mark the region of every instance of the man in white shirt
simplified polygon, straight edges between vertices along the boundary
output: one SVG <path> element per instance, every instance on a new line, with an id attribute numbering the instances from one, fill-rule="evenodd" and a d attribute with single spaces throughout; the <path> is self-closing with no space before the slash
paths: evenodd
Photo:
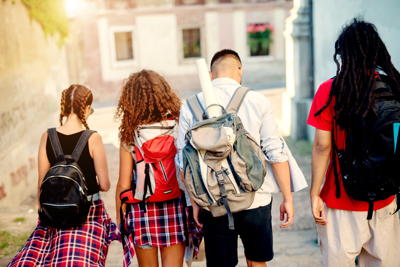
<path id="1" fill-rule="evenodd" d="M 228 229 L 228 219 L 226 215 L 221 217 L 213 217 L 210 212 L 203 209 L 199 220 L 199 207 L 192 201 L 194 217 L 197 224 L 203 227 L 205 242 L 206 258 L 208 267 L 235 267 L 238 261 L 237 254 L 237 239 L 240 234 L 244 247 L 247 264 L 252 267 L 266 266 L 266 262 L 273 258 L 271 221 L 271 204 L 272 198 L 268 187 L 268 183 L 264 183 L 262 187 L 258 190 L 251 206 L 247 209 L 233 214 L 235 222 L 235 230 Z M 246 96 L 237 114 L 241 119 L 244 127 L 254 139 L 258 141 L 274 174 L 283 196 L 283 201 L 280 207 L 280 218 L 283 222 L 280 228 L 285 228 L 292 224 L 294 215 L 293 202 L 290 184 L 290 175 L 287 155 L 284 149 L 285 144 L 279 132 L 278 127 L 273 117 L 270 102 L 261 94 L 250 90 Z M 211 78 L 219 103 L 225 107 L 240 84 L 242 76 L 242 64 L 239 56 L 234 50 L 224 49 L 214 55 L 211 62 Z M 182 156 L 182 150 L 186 144 L 185 135 L 195 122 L 192 114 L 186 102 L 181 109 L 179 125 L 179 135 L 177 141 L 178 153 L 178 163 L 181 169 L 183 167 Z M 198 97 L 204 108 L 204 100 L 203 93 L 199 93 Z"/>

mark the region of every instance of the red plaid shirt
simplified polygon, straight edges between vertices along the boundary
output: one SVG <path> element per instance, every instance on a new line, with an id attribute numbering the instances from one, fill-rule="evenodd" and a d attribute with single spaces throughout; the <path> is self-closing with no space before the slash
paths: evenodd
<path id="1" fill-rule="evenodd" d="M 58 266 L 56 267 L 71 266 L 78 267 L 105 266 L 106 257 L 108 252 L 108 248 L 111 241 L 120 239 L 119 233 L 116 226 L 111 220 L 106 211 L 102 201 L 98 200 L 93 203 L 89 211 L 87 222 L 81 227 L 73 229 L 61 230 L 38 225 L 24 246 L 7 266 L 12 267 L 21 266 L 25 267 L 32 266 Z"/>

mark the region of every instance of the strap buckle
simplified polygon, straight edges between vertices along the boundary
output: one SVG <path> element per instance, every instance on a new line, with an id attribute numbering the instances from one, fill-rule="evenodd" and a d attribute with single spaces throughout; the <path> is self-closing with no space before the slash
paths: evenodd
<path id="1" fill-rule="evenodd" d="M 100 194 L 98 191 L 97 193 L 90 195 L 87 196 L 87 198 L 89 202 L 93 202 L 102 199 L 100 198 Z"/>
<path id="2" fill-rule="evenodd" d="M 225 168 L 220 169 L 222 170 L 215 171 L 217 181 L 219 185 L 224 185 L 226 182 L 225 177 L 229 175 L 229 170 Z"/>

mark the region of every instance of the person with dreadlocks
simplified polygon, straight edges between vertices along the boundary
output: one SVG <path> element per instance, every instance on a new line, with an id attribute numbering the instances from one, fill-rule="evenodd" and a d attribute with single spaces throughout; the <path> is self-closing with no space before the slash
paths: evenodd
<path id="1" fill-rule="evenodd" d="M 354 19 L 351 23 L 345 26 L 335 43 L 334 61 L 337 67 L 336 76 L 321 84 L 314 98 L 307 123 L 316 128 L 312 152 L 312 184 L 310 192 L 312 214 L 317 226 L 324 266 L 354 266 L 357 255 L 360 266 L 380 266 L 391 267 L 400 266 L 400 258 L 395 255 L 400 249 L 400 227 L 398 214 L 393 215 L 396 210 L 395 194 L 400 190 L 398 186 L 393 189 L 384 184 L 371 188 L 370 184 L 375 185 L 382 181 L 393 181 L 398 184 L 396 173 L 391 170 L 400 163 L 396 146 L 397 137 L 390 126 L 385 134 L 392 135 L 383 142 L 389 142 L 391 146 L 386 154 L 384 145 L 370 128 L 370 122 L 377 123 L 381 116 L 390 114 L 395 120 L 393 127 L 398 125 L 400 110 L 400 74 L 393 65 L 389 54 L 374 25 L 359 19 Z M 383 162 L 384 170 L 374 163 L 378 159 L 372 157 L 370 152 L 374 149 L 391 159 Z M 365 149 L 360 149 L 359 144 L 367 145 Z M 366 192 L 367 198 L 361 196 Z M 393 156 L 393 145 L 396 156 Z M 390 112 L 382 114 L 382 110 Z M 360 160 L 368 157 L 368 161 Z M 370 141 L 365 143 L 365 138 Z M 392 105 L 389 111 L 388 105 Z"/>

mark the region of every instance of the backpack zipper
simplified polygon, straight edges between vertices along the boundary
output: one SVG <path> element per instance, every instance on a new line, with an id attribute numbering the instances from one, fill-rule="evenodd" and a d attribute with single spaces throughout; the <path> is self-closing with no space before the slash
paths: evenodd
<path id="1" fill-rule="evenodd" d="M 44 205 L 57 207 L 59 206 L 60 207 L 75 206 L 78 207 L 78 205 L 76 204 L 57 204 L 47 203 L 43 203 L 40 205 Z"/>
<path id="2" fill-rule="evenodd" d="M 71 167 L 77 170 L 83 180 L 86 182 L 86 180 L 81 170 L 75 166 L 74 165 L 70 165 L 60 164 L 59 165 L 55 165 L 48 170 L 50 170 L 57 167 Z M 84 186 L 87 191 L 88 189 L 87 187 L 84 183 L 83 186 Z"/>
<path id="3" fill-rule="evenodd" d="M 67 176 L 61 175 L 56 175 L 58 176 L 52 175 L 54 176 L 50 176 L 45 179 L 42 183 L 41 188 L 43 185 L 43 184 L 51 178 L 55 178 L 60 177 L 71 180 L 72 181 L 78 185 L 79 190 L 83 195 L 84 193 L 84 192 L 81 186 L 78 182 L 71 178 Z"/>
<path id="4" fill-rule="evenodd" d="M 81 170 L 75 166 L 74 165 L 58 164 L 53 166 L 49 169 L 52 169 L 60 166 L 63 167 L 72 167 L 78 171 L 81 176 L 83 176 L 83 174 Z"/>
<path id="5" fill-rule="evenodd" d="M 232 175 L 234 177 L 235 183 L 236 183 L 238 187 L 239 193 L 243 193 L 246 192 L 244 188 L 242 188 L 242 184 L 241 186 L 242 181 L 241 177 L 237 174 L 236 170 L 235 170 L 231 160 L 231 156 L 228 156 L 226 160 L 227 160 L 228 165 Z"/>
<path id="6" fill-rule="evenodd" d="M 164 178 L 165 181 L 168 182 L 168 178 L 165 171 L 164 167 L 161 161 L 160 160 L 159 164 L 161 168 Z"/>

